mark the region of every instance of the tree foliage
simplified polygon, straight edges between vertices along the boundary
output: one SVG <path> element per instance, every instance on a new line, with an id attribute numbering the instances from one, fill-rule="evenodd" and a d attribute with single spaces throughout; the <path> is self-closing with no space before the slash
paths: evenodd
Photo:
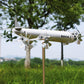
<path id="1" fill-rule="evenodd" d="M 37 28 L 41 27 L 45 24 L 46 24 L 47 21 L 46 20 L 47 16 L 48 18 L 49 12 L 45 2 L 43 2 L 40 0 L 5 0 L 7 1 L 2 1 L 2 5 L 6 12 L 7 11 L 9 14 L 10 18 L 9 18 L 11 21 L 10 27 L 14 27 L 14 19 L 16 15 L 19 22 L 20 20 L 21 24 L 22 26 L 26 21 L 28 23 L 28 27 L 31 28 Z"/>
<path id="2" fill-rule="evenodd" d="M 48 20 L 47 19 L 50 13 L 49 9 L 48 11 L 49 7 L 48 9 L 46 2 L 44 2 L 40 0 L 2 0 L 4 1 L 0 1 L 1 5 L 0 3 L 0 8 L 3 9 L 4 14 L 7 15 L 7 19 L 8 17 L 11 22 L 12 23 L 8 24 L 10 28 L 12 28 L 16 25 L 14 25 L 15 16 L 16 16 L 18 21 L 19 21 L 20 25 L 23 26 L 23 25 L 28 28 L 33 28 L 37 29 L 41 27 L 45 24 L 47 24 Z M 10 40 L 11 41 L 15 38 L 17 37 L 12 37 L 12 33 L 10 29 L 10 32 L 5 31 L 4 33 L 5 37 L 8 36 L 6 37 L 10 39 L 6 40 L 9 41 Z M 1 14 L 0 14 L 1 17 L 3 15 Z"/>
<path id="3" fill-rule="evenodd" d="M 79 25 L 80 23 L 80 19 L 82 14 L 84 14 L 84 9 L 83 11 L 84 7 L 82 6 L 84 2 L 83 0 L 52 0 L 52 2 L 49 1 L 51 0 L 46 0 L 48 4 L 48 6 L 49 4 L 51 8 L 50 8 L 52 12 L 53 10 L 51 19 L 52 20 L 56 23 L 55 24 L 52 28 L 56 27 L 55 28 L 55 29 L 62 30 L 67 30 L 73 28 L 75 28 L 75 24 Z"/>
<path id="4" fill-rule="evenodd" d="M 25 27 L 34 28 L 38 29 L 39 28 L 48 23 L 48 21 L 52 20 L 55 24 L 52 28 L 58 29 L 61 30 L 67 30 L 71 28 L 75 28 L 75 24 L 79 25 L 80 24 L 80 20 L 81 16 L 84 12 L 84 1 L 82 0 L 51 0 L 53 1 L 49 0 L 2 0 L 4 1 L 0 1 L 0 8 L 2 8 L 5 14 L 9 15 L 9 19 L 11 20 L 11 25 L 10 23 L 9 27 L 14 27 L 14 19 L 16 15 L 17 17 L 17 19 L 20 23 L 22 27 L 24 25 Z M 3 15 L 1 14 L 0 14 L 1 17 Z"/>

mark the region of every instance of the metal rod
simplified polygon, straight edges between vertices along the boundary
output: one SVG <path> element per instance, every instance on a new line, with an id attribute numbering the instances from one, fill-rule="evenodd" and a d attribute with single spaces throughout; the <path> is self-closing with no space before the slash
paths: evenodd
<path id="1" fill-rule="evenodd" d="M 64 59 L 63 53 L 64 55 L 63 50 L 63 43 L 61 41 L 61 65 L 63 68 L 63 57 Z"/>
<path id="2" fill-rule="evenodd" d="M 43 84 L 45 84 L 45 49 L 46 48 L 42 47 L 42 55 L 43 67 Z"/>

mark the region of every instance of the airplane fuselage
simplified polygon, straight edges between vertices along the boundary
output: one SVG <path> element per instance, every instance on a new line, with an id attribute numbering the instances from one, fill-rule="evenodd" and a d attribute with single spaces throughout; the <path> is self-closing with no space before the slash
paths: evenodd
<path id="1" fill-rule="evenodd" d="M 75 41 L 76 40 L 76 36 L 71 33 L 67 31 L 59 31 L 51 30 L 47 30 L 33 29 L 27 29 L 23 28 L 19 29 L 20 28 L 15 28 L 14 32 L 19 35 L 22 36 L 24 36 L 30 39 L 37 38 L 37 36 L 39 40 L 43 40 L 47 37 L 49 40 L 50 41 L 58 42 L 62 42 L 67 44 Z"/>

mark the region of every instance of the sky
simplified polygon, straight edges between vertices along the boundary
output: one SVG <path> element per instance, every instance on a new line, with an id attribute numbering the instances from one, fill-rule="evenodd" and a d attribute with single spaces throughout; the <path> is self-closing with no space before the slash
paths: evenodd
<path id="1" fill-rule="evenodd" d="M 25 47 L 23 47 L 21 48 L 22 43 L 24 45 L 21 41 L 19 42 L 18 43 L 17 39 L 12 42 L 5 42 L 6 40 L 2 38 L 1 41 L 1 56 L 5 58 L 9 58 L 18 57 L 25 58 L 26 54 L 25 49 Z M 84 60 L 84 38 L 82 38 L 83 40 L 79 46 L 77 43 L 78 42 L 71 43 L 68 45 L 64 45 L 64 59 L 67 60 L 65 59 L 80 60 Z M 46 58 L 51 59 L 59 59 L 60 61 L 61 55 L 61 43 L 55 42 L 51 42 L 52 44 L 51 48 L 50 46 L 49 49 L 46 49 Z M 41 41 L 38 41 L 37 45 L 32 48 L 31 53 L 31 58 L 36 57 L 42 58 L 42 46 Z M 82 21 L 79 26 L 77 26 L 80 31 L 84 36 L 84 29 L 83 26 L 84 28 L 84 24 Z"/>

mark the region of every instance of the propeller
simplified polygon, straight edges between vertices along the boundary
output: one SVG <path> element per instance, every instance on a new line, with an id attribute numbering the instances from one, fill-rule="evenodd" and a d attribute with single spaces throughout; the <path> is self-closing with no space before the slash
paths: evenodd
<path id="1" fill-rule="evenodd" d="M 83 42 L 82 37 L 84 37 L 83 35 L 79 34 L 77 40 L 77 44 L 81 44 L 80 43 L 82 40 Z"/>
<path id="2" fill-rule="evenodd" d="M 47 37 L 45 37 L 43 43 L 42 41 L 42 46 L 46 48 L 44 49 L 48 49 L 52 44 L 49 42 L 49 38 Z"/>
<path id="3" fill-rule="evenodd" d="M 82 40 L 83 42 L 82 37 L 84 37 L 84 35 L 82 35 L 80 31 L 77 29 L 76 28 L 77 32 L 76 36 L 77 38 L 77 44 L 81 44 L 80 43 Z"/>
<path id="4" fill-rule="evenodd" d="M 33 45 L 29 45 L 29 43 L 28 42 L 32 43 L 34 41 L 31 42 L 30 40 L 29 42 L 27 38 L 23 37 L 22 37 L 17 40 L 20 44 L 21 42 L 20 48 L 21 48 L 25 47 L 25 51 L 28 45 L 30 46 L 30 49 L 34 48 L 33 47 Z M 22 44 L 22 42 L 23 42 L 23 43 Z"/>
<path id="5" fill-rule="evenodd" d="M 19 39 L 17 39 L 18 44 L 20 48 L 23 48 L 25 46 L 20 37 Z"/>

